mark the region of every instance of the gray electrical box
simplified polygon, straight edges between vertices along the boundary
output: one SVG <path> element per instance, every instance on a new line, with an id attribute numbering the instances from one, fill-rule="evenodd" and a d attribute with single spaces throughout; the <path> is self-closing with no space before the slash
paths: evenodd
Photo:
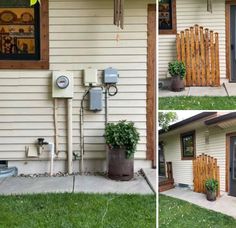
<path id="1" fill-rule="evenodd" d="M 91 88 L 89 92 L 89 110 L 97 112 L 95 111 L 101 111 L 102 109 L 102 88 L 98 87 L 94 87 L 96 88 Z"/>
<path id="2" fill-rule="evenodd" d="M 118 81 L 118 71 L 115 69 L 111 67 L 104 70 L 104 83 L 107 84 L 116 84 Z"/>

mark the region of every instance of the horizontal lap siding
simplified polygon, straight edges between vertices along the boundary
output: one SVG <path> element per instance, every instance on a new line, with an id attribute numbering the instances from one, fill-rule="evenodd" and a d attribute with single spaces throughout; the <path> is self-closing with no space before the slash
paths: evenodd
<path id="1" fill-rule="evenodd" d="M 197 156 L 204 153 L 218 159 L 217 160 L 218 165 L 220 168 L 220 186 L 222 191 L 225 191 L 225 185 L 226 151 L 226 134 L 231 133 L 236 131 L 236 127 L 226 128 L 228 129 L 221 129 L 216 127 L 212 127 L 208 129 L 206 128 L 196 129 L 196 152 Z M 174 178 L 176 183 L 181 183 L 191 185 L 193 185 L 192 161 L 181 160 L 180 139 L 180 135 L 173 135 L 175 136 L 170 136 L 162 139 L 165 145 L 165 158 L 167 162 L 171 160 L 173 167 L 173 172 Z M 205 136 L 207 135 L 206 131 L 209 131 L 209 144 L 206 144 L 205 140 Z"/>
<path id="2" fill-rule="evenodd" d="M 212 30 L 219 33 L 220 43 L 219 41 L 220 51 L 220 78 L 226 78 L 226 60 L 225 53 L 226 55 L 225 40 L 225 2 L 221 0 L 215 0 L 213 3 L 213 14 L 207 12 L 207 5 L 205 0 L 176 0 L 177 6 L 176 10 L 177 14 L 177 28 L 178 32 L 179 32 L 196 24 L 203 26 Z M 158 45 L 159 43 L 159 77 L 163 79 L 167 77 L 167 71 L 168 63 L 176 58 L 175 35 L 160 35 Z"/>
<path id="3" fill-rule="evenodd" d="M 151 0 L 144 1 L 138 0 L 125 0 L 125 29 L 121 30 L 112 25 L 113 19 L 113 1 L 79 0 L 49 0 L 50 60 L 50 71 L 0 71 L 1 80 L 0 93 L 0 160 L 25 160 L 24 148 L 28 145 L 33 145 L 38 137 L 45 137 L 47 141 L 54 141 L 53 102 L 51 95 L 51 70 L 73 70 L 75 78 L 73 109 L 73 152 L 79 152 L 79 116 L 80 102 L 85 89 L 82 83 L 82 70 L 87 67 L 96 67 L 99 71 L 99 81 L 102 76 L 102 70 L 111 66 L 118 69 L 120 76 L 118 86 L 119 92 L 116 96 L 109 99 L 109 118 L 111 122 L 125 119 L 134 121 L 140 133 L 140 142 L 137 147 L 136 159 L 146 159 L 146 113 L 147 41 L 147 4 L 156 2 Z M 104 158 L 105 154 L 104 137 L 103 139 L 105 114 L 104 110 L 95 114 L 85 110 L 85 158 Z M 66 128 L 66 104 L 65 100 L 59 100 L 58 108 L 59 150 L 60 150 L 59 159 L 65 159 L 67 147 Z M 43 160 L 47 154 L 43 154 Z"/>

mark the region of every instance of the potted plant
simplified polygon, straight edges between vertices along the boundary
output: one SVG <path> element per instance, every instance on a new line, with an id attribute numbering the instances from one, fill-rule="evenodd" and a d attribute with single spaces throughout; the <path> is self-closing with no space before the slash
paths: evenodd
<path id="1" fill-rule="evenodd" d="M 173 91 L 178 92 L 184 90 L 185 86 L 184 85 L 184 80 L 183 80 L 186 74 L 186 68 L 183 62 L 175 60 L 175 61 L 169 63 L 168 66 L 168 71 L 171 76 L 172 76 L 170 88 L 172 92 Z"/>
<path id="2" fill-rule="evenodd" d="M 139 134 L 133 122 L 128 122 L 124 120 L 117 123 L 107 123 L 105 130 L 105 137 L 106 143 L 108 147 L 108 177 L 115 180 L 129 180 L 133 178 L 134 163 L 133 158 L 134 152 L 135 154 L 137 144 L 139 140 Z"/>
<path id="3" fill-rule="evenodd" d="M 206 191 L 206 196 L 207 200 L 211 201 L 215 201 L 216 199 L 217 192 L 218 188 L 218 181 L 213 178 L 208 178 L 210 179 L 207 179 L 205 183 Z"/>

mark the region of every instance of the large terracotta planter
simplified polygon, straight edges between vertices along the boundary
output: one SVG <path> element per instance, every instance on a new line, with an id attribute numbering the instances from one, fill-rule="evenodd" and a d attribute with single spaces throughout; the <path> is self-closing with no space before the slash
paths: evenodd
<path id="1" fill-rule="evenodd" d="M 178 92 L 183 91 L 185 88 L 184 84 L 184 80 L 179 77 L 181 76 L 176 76 L 171 78 L 171 83 L 170 87 L 171 91 Z"/>
<path id="2" fill-rule="evenodd" d="M 207 190 L 206 193 L 206 197 L 208 201 L 215 201 L 216 199 L 216 191 L 212 192 Z"/>
<path id="3" fill-rule="evenodd" d="M 126 158 L 126 154 L 125 149 L 121 148 L 114 148 L 116 149 L 109 148 L 108 157 L 108 177 L 114 180 L 127 181 L 133 178 L 134 168 L 134 161 L 133 157 L 129 158 Z"/>

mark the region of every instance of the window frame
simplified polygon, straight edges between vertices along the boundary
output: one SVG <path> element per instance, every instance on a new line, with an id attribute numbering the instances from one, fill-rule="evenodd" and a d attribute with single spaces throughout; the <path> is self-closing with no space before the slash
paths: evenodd
<path id="1" fill-rule="evenodd" d="M 191 131 L 190 131 L 180 134 L 180 138 L 181 154 L 181 160 L 192 160 L 196 158 L 196 134 L 195 130 Z M 193 147 L 194 151 L 193 152 L 193 156 L 189 157 L 191 156 L 184 156 L 184 149 L 183 142 L 183 138 L 187 136 L 189 136 L 192 135 L 193 137 Z"/>
<path id="2" fill-rule="evenodd" d="M 40 7 L 39 19 L 40 39 L 40 49 L 39 47 L 40 59 L 38 60 L 0 60 L 0 69 L 49 69 L 49 15 L 48 0 L 41 0 Z"/>
<path id="3" fill-rule="evenodd" d="M 177 27 L 176 12 L 176 0 L 171 0 L 171 11 L 172 25 L 172 29 L 159 29 L 159 33 L 160 35 L 177 34 Z M 159 16 L 158 18 L 158 28 L 159 26 Z"/>

